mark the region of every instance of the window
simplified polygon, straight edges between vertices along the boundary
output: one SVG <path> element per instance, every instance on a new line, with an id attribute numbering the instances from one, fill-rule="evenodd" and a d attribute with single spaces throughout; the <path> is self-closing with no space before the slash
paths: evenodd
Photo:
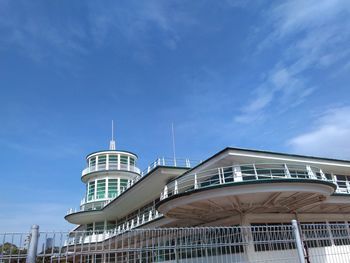
<path id="1" fill-rule="evenodd" d="M 120 158 L 120 163 L 122 164 L 126 164 L 127 166 L 128 162 L 128 156 L 125 156 L 121 155 Z"/>
<path id="2" fill-rule="evenodd" d="M 130 166 L 135 166 L 135 159 L 131 157 L 130 158 Z"/>
<path id="3" fill-rule="evenodd" d="M 114 229 L 116 225 L 115 222 L 116 221 L 107 221 L 107 225 L 106 229 L 109 230 Z"/>
<path id="4" fill-rule="evenodd" d="M 118 179 L 109 179 L 108 184 L 108 198 L 115 198 L 118 194 Z"/>
<path id="5" fill-rule="evenodd" d="M 100 232 L 104 230 L 104 222 L 96 222 L 95 225 L 95 232 Z"/>
<path id="6" fill-rule="evenodd" d="M 94 199 L 95 189 L 95 181 L 91 181 L 93 182 L 89 182 L 88 187 L 88 191 L 87 200 L 90 201 Z"/>
<path id="7" fill-rule="evenodd" d="M 118 156 L 116 155 L 109 155 L 109 169 L 117 169 L 118 165 Z"/>
<path id="8" fill-rule="evenodd" d="M 245 166 L 241 166 L 241 171 L 243 179 L 243 181 L 250 180 L 254 180 L 256 179 L 255 174 L 255 170 L 253 166 L 252 165 L 249 165 Z"/>
<path id="9" fill-rule="evenodd" d="M 120 155 L 120 169 L 125 170 L 129 169 L 128 168 L 128 156 L 126 156 Z"/>
<path id="10" fill-rule="evenodd" d="M 96 199 L 100 199 L 105 198 L 106 186 L 106 180 L 104 179 L 100 180 L 97 180 L 97 188 Z"/>
<path id="11" fill-rule="evenodd" d="M 87 224 L 86 226 L 86 230 L 89 234 L 90 233 L 93 231 L 93 223 L 89 224 Z"/>
<path id="12" fill-rule="evenodd" d="M 128 183 L 128 179 L 120 179 L 120 191 L 124 191 L 127 187 Z"/>
<path id="13" fill-rule="evenodd" d="M 98 165 L 99 169 L 103 169 L 106 168 L 106 155 L 100 155 L 102 156 L 98 156 Z"/>
<path id="14" fill-rule="evenodd" d="M 230 168 L 224 168 L 223 170 L 224 174 L 223 175 L 226 183 L 231 182 L 233 182 L 233 174 L 232 167 L 228 167 Z"/>
<path id="15" fill-rule="evenodd" d="M 93 157 L 89 159 L 89 166 L 90 168 L 94 168 L 96 165 L 96 157 Z"/>
<path id="16" fill-rule="evenodd" d="M 348 188 L 346 186 L 346 178 L 347 180 L 346 176 L 342 175 L 336 175 L 337 181 L 337 185 L 338 183 L 339 188 L 346 188 L 344 189 Z"/>

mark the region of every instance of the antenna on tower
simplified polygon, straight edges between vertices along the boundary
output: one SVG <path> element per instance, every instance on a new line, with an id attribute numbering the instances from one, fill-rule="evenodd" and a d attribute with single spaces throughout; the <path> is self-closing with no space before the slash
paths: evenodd
<path id="1" fill-rule="evenodd" d="M 175 138 L 174 129 L 174 125 L 172 121 L 172 138 L 173 154 L 174 162 L 174 166 L 176 166 L 176 157 L 175 142 Z"/>
<path id="2" fill-rule="evenodd" d="M 114 122 L 112 119 L 112 125 L 111 129 L 112 127 L 111 131 L 112 129 L 110 144 L 109 149 L 111 150 L 115 150 L 116 148 L 116 143 L 114 139 Z"/>

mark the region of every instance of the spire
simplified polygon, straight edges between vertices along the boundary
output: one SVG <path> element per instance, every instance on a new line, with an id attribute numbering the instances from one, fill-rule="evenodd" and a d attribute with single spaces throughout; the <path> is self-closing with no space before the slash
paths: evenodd
<path id="1" fill-rule="evenodd" d="M 114 139 L 114 122 L 112 119 L 112 130 L 110 144 L 109 149 L 111 150 L 115 150 L 116 148 L 116 143 Z"/>

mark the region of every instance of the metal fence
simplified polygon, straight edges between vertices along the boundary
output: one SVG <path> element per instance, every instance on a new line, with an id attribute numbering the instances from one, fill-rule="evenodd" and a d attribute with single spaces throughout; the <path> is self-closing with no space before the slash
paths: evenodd
<path id="1" fill-rule="evenodd" d="M 193 263 L 198 262 L 283 262 L 350 262 L 350 241 L 349 228 L 347 224 L 302 224 L 298 226 L 295 220 L 294 224 L 279 224 L 271 225 L 263 224 L 251 226 L 180 228 L 146 229 L 136 229 L 117 235 L 107 235 L 101 239 L 93 238 L 96 233 L 84 232 L 40 232 L 34 227 L 30 233 L 6 233 L 0 234 L 0 263 L 26 262 L 30 263 L 65 262 L 84 262 L 88 263 L 109 262 L 183 262 Z"/>

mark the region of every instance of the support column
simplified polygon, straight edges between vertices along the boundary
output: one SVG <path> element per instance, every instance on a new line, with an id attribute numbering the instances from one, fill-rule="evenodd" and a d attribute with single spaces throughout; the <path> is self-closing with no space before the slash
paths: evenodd
<path id="1" fill-rule="evenodd" d="M 255 257 L 255 251 L 253 242 L 253 238 L 251 228 L 251 226 L 246 214 L 241 214 L 241 218 L 242 234 L 243 243 L 245 243 L 244 250 L 245 258 L 246 262 L 254 262 L 256 258 Z"/>

